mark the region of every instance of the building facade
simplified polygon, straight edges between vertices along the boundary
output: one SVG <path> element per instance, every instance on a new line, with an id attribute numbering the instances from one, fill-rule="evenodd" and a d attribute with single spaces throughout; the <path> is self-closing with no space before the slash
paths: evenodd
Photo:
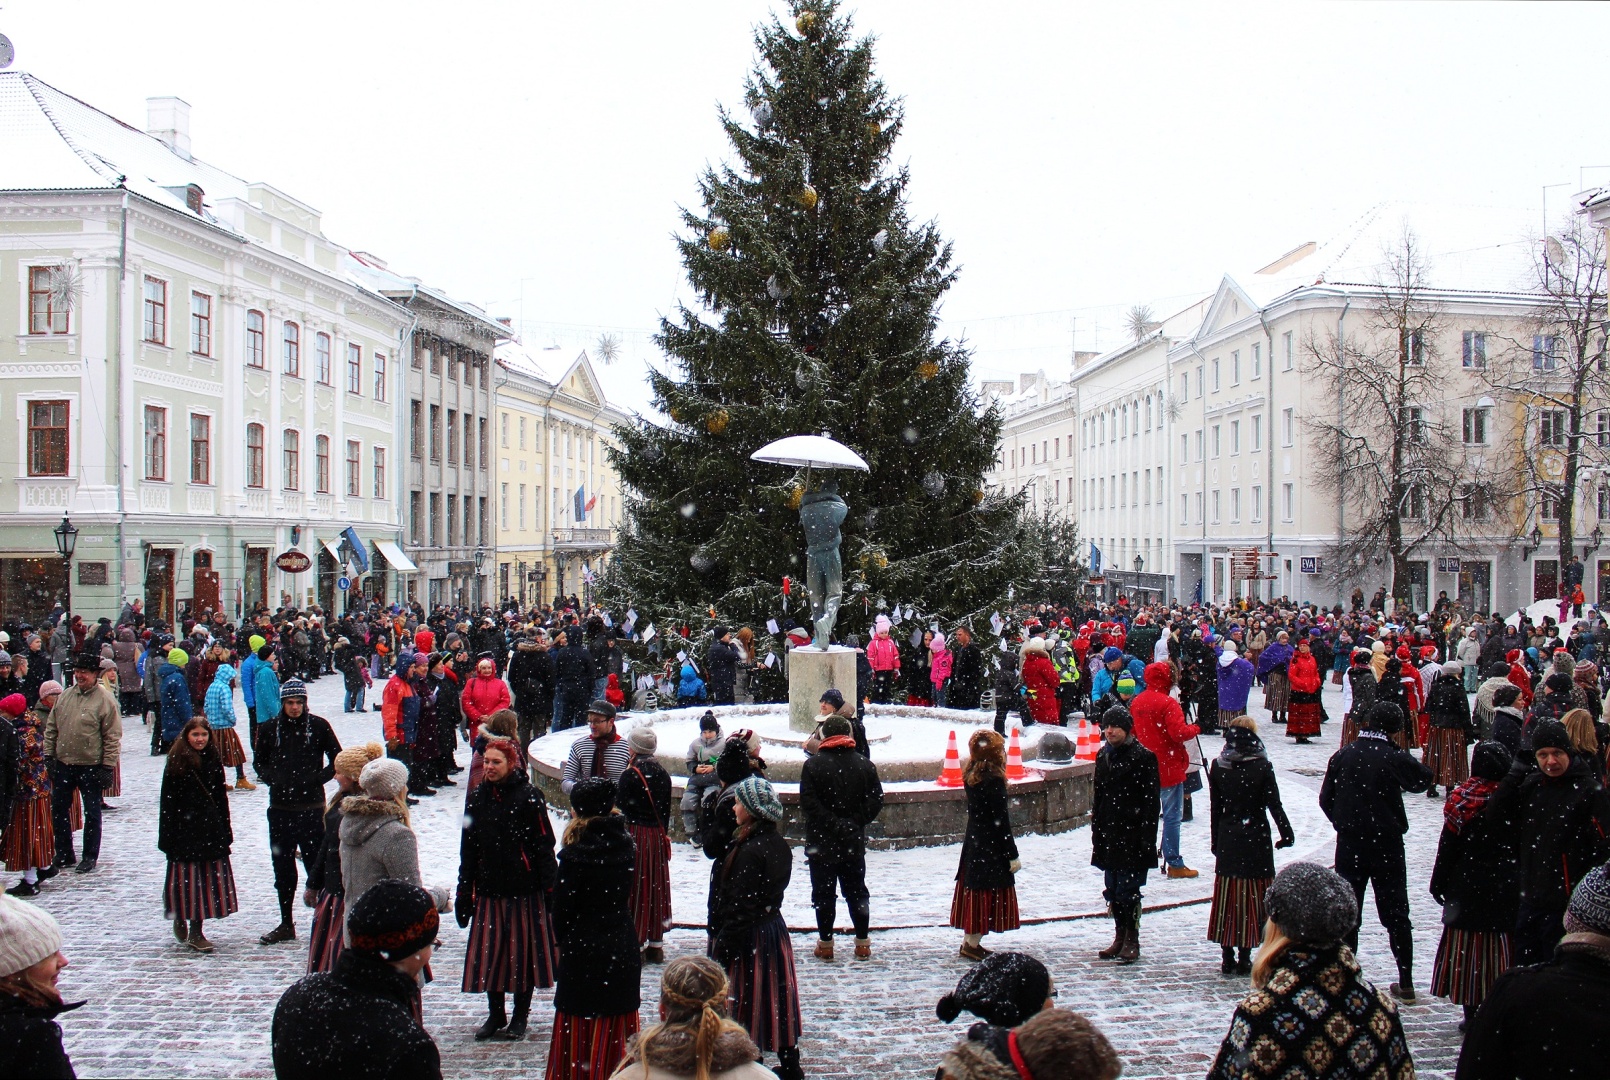
<path id="1" fill-rule="evenodd" d="M 585 351 L 565 365 L 557 349 L 535 355 L 513 341 L 498 348 L 495 381 L 498 541 L 496 590 L 500 599 L 516 601 L 524 607 L 551 601 L 558 595 L 586 597 L 613 548 L 623 512 L 621 484 L 607 457 L 615 427 L 629 421 L 625 413 L 609 404 Z M 556 379 L 547 372 L 561 371 Z"/>
<path id="2" fill-rule="evenodd" d="M 1075 389 L 1067 382 L 1049 379 L 1043 371 L 1021 374 L 1016 386 L 1009 381 L 985 382 L 982 387 L 985 399 L 1000 406 L 1002 425 L 996 461 L 985 481 L 988 486 L 1025 494 L 1027 511 L 1034 513 L 1052 513 L 1071 517 L 1073 509 L 1072 493 L 1076 468 L 1074 424 L 1077 402 Z"/>
<path id="3" fill-rule="evenodd" d="M 350 278 L 345 250 L 322 235 L 318 210 L 266 184 L 245 182 L 190 155 L 187 105 L 175 98 L 151 99 L 148 132 L 141 132 L 22 72 L 0 72 L 0 125 L 9 133 L 0 169 L 0 284 L 0 333 L 0 409 L 19 425 L 0 433 L 10 474 L 0 485 L 0 621 L 37 621 L 69 594 L 75 611 L 115 616 L 122 602 L 143 598 L 147 611 L 170 621 L 188 610 L 221 609 L 234 619 L 260 605 L 336 603 L 334 554 L 299 572 L 276 564 L 291 549 L 322 554 L 355 537 L 371 570 L 352 583 L 359 594 L 397 596 L 379 546 L 399 539 L 393 410 L 402 386 L 395 369 L 411 319 L 404 308 Z M 51 534 L 65 516 L 79 532 L 70 574 Z"/>

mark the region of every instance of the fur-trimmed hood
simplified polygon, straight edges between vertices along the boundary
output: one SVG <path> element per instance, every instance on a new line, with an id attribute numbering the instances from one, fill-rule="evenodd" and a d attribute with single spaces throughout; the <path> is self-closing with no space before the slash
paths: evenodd
<path id="1" fill-rule="evenodd" d="M 342 802 L 341 842 L 351 845 L 360 845 L 372 838 L 374 834 L 391 822 L 407 827 L 403 822 L 403 808 L 394 802 L 376 800 L 360 795 L 350 795 Z"/>

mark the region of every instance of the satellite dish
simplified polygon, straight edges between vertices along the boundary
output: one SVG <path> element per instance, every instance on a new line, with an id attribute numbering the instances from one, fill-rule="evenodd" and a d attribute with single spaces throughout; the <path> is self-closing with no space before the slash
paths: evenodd
<path id="1" fill-rule="evenodd" d="M 1556 237 L 1550 236 L 1545 239 L 1544 244 L 1545 257 L 1549 266 L 1557 268 L 1563 267 L 1566 257 L 1563 246 Z"/>
<path id="2" fill-rule="evenodd" d="M 15 50 L 11 41 L 4 35 L 0 33 L 0 70 L 10 67 L 15 58 Z"/>

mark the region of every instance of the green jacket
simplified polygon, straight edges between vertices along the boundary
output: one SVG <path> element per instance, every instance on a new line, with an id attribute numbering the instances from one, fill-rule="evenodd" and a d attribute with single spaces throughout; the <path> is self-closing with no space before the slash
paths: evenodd
<path id="1" fill-rule="evenodd" d="M 86 692 L 72 685 L 59 696 L 46 721 L 44 750 L 47 757 L 69 765 L 101 765 L 112 768 L 119 762 L 122 729 L 119 705 L 112 693 L 98 683 Z"/>

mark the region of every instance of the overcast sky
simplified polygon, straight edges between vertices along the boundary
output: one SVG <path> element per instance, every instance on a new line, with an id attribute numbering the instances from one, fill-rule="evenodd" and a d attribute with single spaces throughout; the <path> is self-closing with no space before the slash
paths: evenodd
<path id="1" fill-rule="evenodd" d="M 1609 182 L 1610 160 L 1610 90 L 1601 55 L 1610 25 L 1610 4 L 1090 4 L 864 0 L 846 5 L 861 32 L 876 35 L 879 73 L 906 105 L 906 131 L 895 158 L 911 165 L 913 214 L 938 219 L 963 272 L 944 309 L 946 332 L 972 341 L 980 378 L 1039 368 L 1065 378 L 1070 351 L 1117 345 L 1123 311 L 1140 302 L 1163 314 L 1212 289 L 1223 272 L 1257 267 L 1306 240 L 1324 240 L 1379 201 L 1510 208 L 1540 224 L 1545 183 L 1552 217 L 1580 187 Z M 702 167 L 727 153 L 715 105 L 738 106 L 755 24 L 786 5 L 758 0 L 699 0 L 695 3 L 288 0 L 259 4 L 102 0 L 3 0 L 0 29 L 16 43 L 18 67 L 142 128 L 147 96 L 175 94 L 190 102 L 194 155 L 247 179 L 267 182 L 322 210 L 326 235 L 521 323 L 527 344 L 555 368 L 608 331 L 624 338 L 624 357 L 603 374 L 611 394 L 630 407 L 646 402 L 641 373 L 656 354 L 648 335 L 686 288 L 670 237 Z"/>

